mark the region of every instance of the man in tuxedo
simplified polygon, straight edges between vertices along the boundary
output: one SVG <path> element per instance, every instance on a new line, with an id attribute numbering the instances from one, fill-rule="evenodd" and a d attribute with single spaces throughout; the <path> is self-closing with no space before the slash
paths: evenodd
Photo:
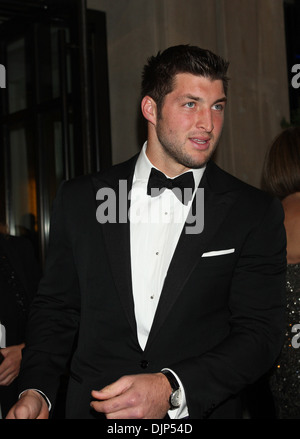
<path id="1" fill-rule="evenodd" d="M 227 62 L 209 51 L 192 46 L 180 45 L 168 49 L 149 59 L 143 73 L 141 109 L 149 128 L 147 141 L 137 156 L 107 171 L 66 182 L 61 186 L 54 204 L 46 271 L 32 308 L 20 379 L 22 385 L 20 398 L 10 411 L 9 418 L 47 418 L 55 400 L 58 383 L 72 352 L 66 410 L 68 418 L 196 418 L 238 418 L 242 416 L 239 395 L 244 388 L 264 374 L 273 364 L 281 348 L 284 330 L 285 235 L 282 210 L 279 201 L 229 175 L 214 164 L 211 158 L 222 132 L 227 95 Z"/>

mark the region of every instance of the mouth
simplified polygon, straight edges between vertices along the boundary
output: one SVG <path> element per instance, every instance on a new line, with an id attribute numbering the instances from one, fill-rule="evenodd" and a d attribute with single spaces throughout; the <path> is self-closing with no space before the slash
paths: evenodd
<path id="1" fill-rule="evenodd" d="M 197 138 L 193 137 L 188 139 L 195 145 L 197 149 L 203 150 L 208 149 L 208 148 L 210 144 L 210 138 Z"/>

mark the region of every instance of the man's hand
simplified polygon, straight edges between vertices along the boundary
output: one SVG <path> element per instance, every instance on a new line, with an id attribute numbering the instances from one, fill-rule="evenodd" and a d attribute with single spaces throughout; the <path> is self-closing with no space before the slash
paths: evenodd
<path id="1" fill-rule="evenodd" d="M 124 376 L 115 382 L 98 391 L 93 390 L 92 395 L 97 401 L 91 401 L 91 407 L 98 412 L 104 413 L 107 419 L 163 419 L 170 407 L 169 403 L 169 399 L 172 389 L 166 377 L 161 373 L 144 374 Z"/>
<path id="2" fill-rule="evenodd" d="M 19 374 L 21 361 L 22 357 L 22 349 L 24 348 L 24 344 L 19 344 L 21 345 L 16 345 L 1 349 L 1 353 L 4 355 L 4 359 L 0 366 L 0 386 L 9 386 Z"/>
<path id="3" fill-rule="evenodd" d="M 6 418 L 7 419 L 49 419 L 49 413 L 48 406 L 45 400 L 41 394 L 34 390 L 28 390 L 22 394 L 19 400 L 10 410 Z"/>

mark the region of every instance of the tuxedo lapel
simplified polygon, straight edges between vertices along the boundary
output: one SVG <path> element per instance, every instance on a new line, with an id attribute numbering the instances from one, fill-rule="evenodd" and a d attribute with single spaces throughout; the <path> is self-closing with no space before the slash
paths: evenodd
<path id="1" fill-rule="evenodd" d="M 146 348 L 151 344 L 165 319 L 182 290 L 190 275 L 199 261 L 207 246 L 219 228 L 232 205 L 236 199 L 237 191 L 235 187 L 224 186 L 224 182 L 220 181 L 224 172 L 211 162 L 204 173 L 199 188 L 204 190 L 204 227 L 201 233 L 196 234 L 186 233 L 186 224 L 182 232 L 167 273 L 160 299 L 151 330 Z M 195 198 L 193 204 L 193 209 L 195 209 Z"/>
<path id="2" fill-rule="evenodd" d="M 107 173 L 96 174 L 93 178 L 94 188 L 98 198 L 97 205 L 97 210 L 101 203 L 101 190 L 111 189 L 111 195 L 115 195 L 114 203 L 116 222 L 107 221 L 103 224 L 99 224 L 99 229 L 103 235 L 114 281 L 122 304 L 126 313 L 129 323 L 136 335 L 136 322 L 134 312 L 134 306 L 132 290 L 130 251 L 130 230 L 128 218 L 129 198 L 129 192 L 131 189 L 135 164 L 138 156 L 133 157 L 135 158 L 116 166 Z"/>

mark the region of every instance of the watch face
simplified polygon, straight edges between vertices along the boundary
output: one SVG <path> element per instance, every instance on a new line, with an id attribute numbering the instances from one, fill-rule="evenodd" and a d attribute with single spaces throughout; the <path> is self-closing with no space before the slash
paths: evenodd
<path id="1" fill-rule="evenodd" d="M 181 393 L 180 389 L 178 389 L 171 394 L 170 401 L 173 407 L 174 408 L 178 408 L 180 406 L 181 402 Z"/>

